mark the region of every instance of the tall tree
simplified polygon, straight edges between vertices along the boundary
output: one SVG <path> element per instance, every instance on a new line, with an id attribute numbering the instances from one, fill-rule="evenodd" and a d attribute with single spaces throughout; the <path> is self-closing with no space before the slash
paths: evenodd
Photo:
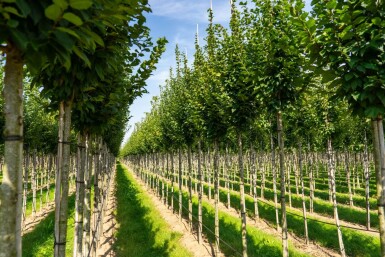
<path id="1" fill-rule="evenodd" d="M 383 127 L 382 122 L 385 111 L 385 93 L 383 85 L 385 80 L 384 65 L 385 54 L 383 48 L 385 43 L 384 32 L 385 2 L 372 0 L 367 1 L 357 0 L 347 2 L 334 0 L 330 1 L 317 0 L 312 2 L 313 8 L 311 18 L 305 13 L 299 13 L 297 23 L 302 29 L 300 36 L 306 48 L 311 54 L 312 58 L 317 64 L 316 72 L 322 75 L 324 82 L 330 82 L 330 87 L 337 88 L 337 97 L 346 99 L 355 114 L 372 119 L 375 165 L 375 169 L 377 181 L 377 199 L 381 246 L 381 254 L 385 257 L 385 175 L 384 171 L 385 163 L 384 156 L 385 148 Z"/>

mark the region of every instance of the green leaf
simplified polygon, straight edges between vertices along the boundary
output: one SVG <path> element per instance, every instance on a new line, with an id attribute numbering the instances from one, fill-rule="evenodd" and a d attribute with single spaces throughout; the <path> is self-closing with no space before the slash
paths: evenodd
<path id="1" fill-rule="evenodd" d="M 351 18 L 350 14 L 346 12 L 347 13 L 342 14 L 340 18 L 342 22 L 349 24 L 351 22 Z"/>
<path id="2" fill-rule="evenodd" d="M 63 15 L 63 18 L 77 26 L 81 26 L 83 23 L 82 19 L 78 16 L 70 12 L 68 12 Z"/>
<path id="3" fill-rule="evenodd" d="M 91 36 L 94 41 L 101 46 L 104 46 L 104 43 L 102 38 L 96 33 L 92 31 L 88 30 L 84 31 L 90 36 Z"/>
<path id="4" fill-rule="evenodd" d="M 381 18 L 380 17 L 376 17 L 371 20 L 373 24 L 377 25 L 378 26 L 382 25 L 381 24 Z"/>
<path id="5" fill-rule="evenodd" d="M 352 30 L 352 26 L 350 25 L 348 26 L 341 32 L 339 36 L 344 40 L 348 40 L 352 38 L 354 35 L 353 31 Z"/>
<path id="6" fill-rule="evenodd" d="M 16 4 L 21 12 L 21 15 L 22 13 L 23 17 L 25 17 L 30 14 L 31 10 L 30 6 L 28 5 L 30 4 L 25 1 L 27 0 L 16 0 Z"/>
<path id="7" fill-rule="evenodd" d="M 11 29 L 13 30 L 10 30 L 12 37 L 13 41 L 23 50 L 25 50 L 26 49 L 29 42 L 28 37 L 23 33 L 16 29 Z"/>
<path id="8" fill-rule="evenodd" d="M 79 10 L 83 10 L 87 9 L 92 6 L 93 2 L 90 0 L 70 0 L 69 3 L 72 8 Z"/>
<path id="9" fill-rule="evenodd" d="M 68 1 L 64 0 L 53 0 L 53 3 L 59 6 L 64 10 L 68 8 Z"/>
<path id="10" fill-rule="evenodd" d="M 7 21 L 7 26 L 11 27 L 12 28 L 16 28 L 19 24 L 20 23 L 16 20 L 10 19 Z"/>
<path id="11" fill-rule="evenodd" d="M 330 0 L 326 5 L 327 8 L 330 9 L 335 9 L 337 5 L 337 1 L 335 0 Z"/>
<path id="12" fill-rule="evenodd" d="M 56 30 L 53 32 L 57 39 L 58 39 L 58 43 L 64 47 L 65 49 L 70 51 L 74 47 L 75 43 L 72 37 L 68 36 L 68 34 L 58 30 Z"/>
<path id="13" fill-rule="evenodd" d="M 67 33 L 73 36 L 78 39 L 80 38 L 78 34 L 73 30 L 63 27 L 57 27 L 57 30 L 59 30 L 63 32 Z"/>
<path id="14" fill-rule="evenodd" d="M 11 13 L 20 17 L 21 17 L 21 16 L 16 8 L 8 6 L 7 6 L 3 8 L 3 10 L 9 13 Z"/>
<path id="15" fill-rule="evenodd" d="M 91 64 L 88 58 L 80 49 L 75 46 L 73 49 L 74 53 L 85 62 L 85 64 L 89 67 L 91 67 Z"/>
<path id="16" fill-rule="evenodd" d="M 53 4 L 49 6 L 45 9 L 45 16 L 50 19 L 56 21 L 59 19 L 62 14 L 63 10 L 58 5 L 54 4 Z"/>

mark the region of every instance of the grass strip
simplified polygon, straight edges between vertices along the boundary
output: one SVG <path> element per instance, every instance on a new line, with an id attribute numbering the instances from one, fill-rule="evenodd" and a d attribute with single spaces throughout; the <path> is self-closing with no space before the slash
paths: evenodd
<path id="1" fill-rule="evenodd" d="M 380 256 L 380 246 L 379 237 L 373 236 L 350 229 L 343 228 L 343 238 L 347 255 L 352 256 L 365 256 L 369 257 Z M 326 224 L 315 220 L 308 220 L 309 238 L 323 246 L 338 251 L 339 249 L 337 234 L 337 229 L 335 225 Z M 288 230 L 299 236 L 303 236 L 304 230 L 303 218 L 301 216 L 302 212 L 291 209 L 287 214 Z M 275 207 L 262 201 L 258 201 L 259 214 L 261 218 L 275 225 Z M 231 192 L 230 195 L 231 206 L 239 211 L 240 208 L 240 198 L 239 193 Z M 249 216 L 253 218 L 254 212 L 254 205 L 253 198 L 247 195 L 245 196 L 246 203 L 246 208 Z M 227 190 L 220 188 L 220 201 L 227 204 Z M 208 196 L 208 186 L 204 184 L 204 193 Z M 211 187 L 213 197 L 213 187 Z"/>
<path id="2" fill-rule="evenodd" d="M 233 216 L 225 212 L 219 211 L 219 230 L 221 242 L 220 243 L 220 248 L 225 256 L 240 256 L 239 253 L 242 253 L 241 228 L 241 219 Z M 247 229 L 248 257 L 267 257 L 282 256 L 282 244 L 281 239 L 266 233 L 253 226 L 249 225 L 248 224 Z M 202 212 L 203 232 L 212 245 L 215 238 L 213 232 L 215 229 L 215 209 L 208 201 L 202 201 Z M 182 212 L 184 217 L 188 217 L 188 193 L 183 190 L 182 199 L 183 208 Z M 193 222 L 197 223 L 196 217 L 198 216 L 198 198 L 193 195 Z M 297 250 L 289 243 L 289 248 L 290 256 L 302 257 L 309 256 Z M 177 213 L 179 209 L 178 198 L 179 190 L 175 185 L 174 190 L 174 209 Z M 171 194 L 169 194 L 168 204 L 171 202 Z M 161 182 L 169 185 L 169 189 L 172 186 L 167 182 Z M 159 186 L 159 194 L 161 189 L 163 186 Z"/>
<path id="3" fill-rule="evenodd" d="M 117 256 L 132 257 L 182 257 L 193 256 L 178 243 L 182 235 L 172 231 L 164 220 L 160 218 L 160 214 L 155 208 L 150 198 L 140 187 L 133 177 L 131 173 L 121 166 L 123 165 L 118 164 L 116 178 L 116 197 L 117 203 L 116 218 L 119 229 L 115 232 L 116 239 L 116 243 L 114 247 L 116 252 Z"/>
<path id="4" fill-rule="evenodd" d="M 340 219 L 348 222 L 359 224 L 365 227 L 366 223 L 366 212 L 364 209 L 352 208 L 347 205 L 338 205 L 338 211 Z M 318 213 L 327 217 L 333 217 L 334 213 L 333 205 L 328 201 L 318 198 L 314 198 L 313 202 L 314 212 Z M 302 197 L 292 193 L 291 197 L 292 207 L 302 209 Z M 371 228 L 378 228 L 379 226 L 377 213 L 373 209 L 370 213 L 371 219 L 370 217 Z M 266 187 L 264 193 L 265 199 L 273 201 L 274 197 L 274 191 L 270 188 Z M 233 182 L 233 190 L 239 191 L 239 182 Z M 306 197 L 305 201 L 306 203 L 306 207 L 309 211 L 310 203 L 310 198 Z M 245 192 L 250 192 L 250 185 L 245 183 Z M 289 196 L 287 192 L 286 196 L 287 206 L 289 203 Z M 225 182 L 220 180 L 220 184 L 223 188 L 225 186 Z M 277 189 L 277 194 L 280 195 L 280 191 L 281 190 Z M 212 194 L 213 192 L 213 186 L 211 186 Z M 277 182 L 277 188 L 280 185 Z M 260 189 L 259 185 L 257 188 Z"/>
<path id="5" fill-rule="evenodd" d="M 48 216 L 41 220 L 39 224 L 31 231 L 23 236 L 22 241 L 22 247 L 23 245 L 22 253 L 23 257 L 50 257 L 54 255 L 54 225 L 55 215 L 54 210 L 48 214 Z M 72 256 L 73 243 L 74 231 L 74 218 L 75 197 L 75 193 L 69 197 L 68 202 L 68 212 L 69 216 L 68 220 L 67 233 L 66 256 Z"/>

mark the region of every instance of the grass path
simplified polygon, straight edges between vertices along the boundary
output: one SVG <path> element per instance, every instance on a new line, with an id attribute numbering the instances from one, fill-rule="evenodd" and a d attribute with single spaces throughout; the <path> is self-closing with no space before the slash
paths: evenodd
<path id="1" fill-rule="evenodd" d="M 33 230 L 23 235 L 22 247 L 23 247 L 22 251 L 23 257 L 52 257 L 54 254 L 54 239 L 53 235 L 54 231 L 54 224 L 55 214 L 53 210 L 47 217 L 41 220 L 39 224 L 37 224 Z M 69 197 L 68 207 L 69 209 L 67 236 L 66 252 L 66 256 L 72 256 L 73 241 L 74 231 L 74 218 L 75 196 L 74 194 Z"/>
<path id="2" fill-rule="evenodd" d="M 152 202 L 148 195 L 144 192 L 128 171 L 120 165 L 117 165 L 116 184 L 116 201 L 117 207 L 116 212 L 117 230 L 115 234 L 116 238 L 115 248 L 116 256 L 127 257 L 188 257 L 192 255 L 184 248 L 180 246 L 179 241 L 182 235 L 171 231 L 165 221 L 159 218 L 160 214 L 154 207 Z"/>

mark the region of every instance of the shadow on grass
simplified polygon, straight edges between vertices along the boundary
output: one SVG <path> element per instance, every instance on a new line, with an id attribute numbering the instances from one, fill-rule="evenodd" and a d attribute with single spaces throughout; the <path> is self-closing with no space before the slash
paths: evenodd
<path id="1" fill-rule="evenodd" d="M 22 241 L 22 247 L 23 245 L 22 254 L 23 257 L 48 257 L 53 256 L 54 252 L 54 236 L 54 226 L 55 214 L 53 210 L 52 212 L 48 214 L 46 218 L 42 219 L 38 225 L 31 231 L 23 236 Z M 73 213 L 75 204 L 75 195 L 69 196 L 68 208 L 69 216 L 68 227 L 73 226 L 73 223 L 71 226 L 71 214 Z M 67 248 L 71 247 L 72 243 L 71 237 L 68 237 L 67 233 Z M 68 242 L 71 240 L 71 243 Z M 68 249 L 65 250 L 68 252 Z"/>
<path id="2" fill-rule="evenodd" d="M 116 178 L 116 199 L 117 203 L 116 218 L 117 224 L 116 241 L 114 247 L 117 256 L 126 257 L 156 257 L 187 256 L 189 254 L 178 245 L 179 234 L 168 231 L 166 225 L 161 222 L 159 216 L 151 207 L 151 202 L 147 196 L 140 190 L 138 185 L 133 180 L 132 175 L 123 169 L 121 165 L 118 164 Z"/>

